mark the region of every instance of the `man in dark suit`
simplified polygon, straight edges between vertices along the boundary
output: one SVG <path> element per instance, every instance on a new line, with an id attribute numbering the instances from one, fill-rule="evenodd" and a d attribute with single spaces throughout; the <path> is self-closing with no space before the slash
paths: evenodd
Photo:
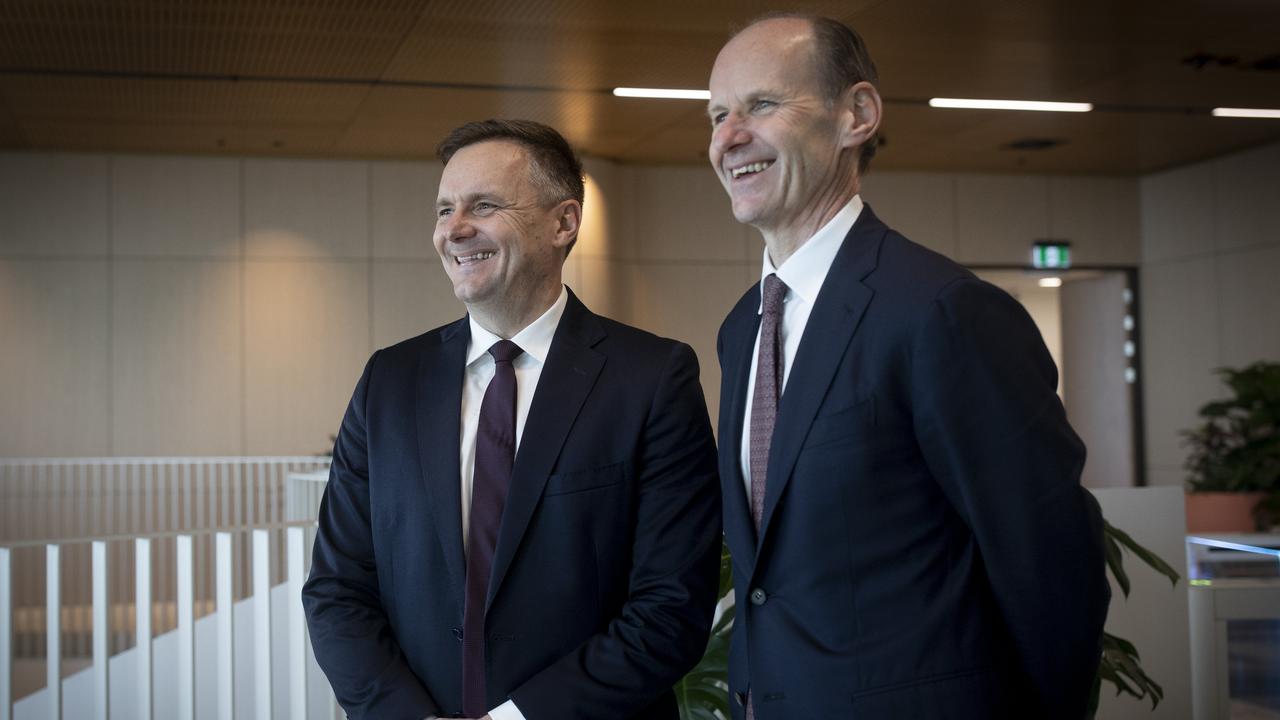
<path id="1" fill-rule="evenodd" d="M 1030 317 L 1015 300 L 954 263 L 889 230 L 859 198 L 859 183 L 874 147 L 882 109 L 873 65 L 859 36 L 837 21 L 781 14 L 752 24 L 731 39 L 718 56 L 710 81 L 711 162 L 729 195 L 736 219 L 760 229 L 766 244 L 763 276 L 728 315 L 717 338 L 723 377 L 719 437 L 726 537 L 732 554 L 737 611 L 728 681 L 736 718 L 925 718 L 1006 719 L 1081 718 L 1100 657 L 1100 639 L 1108 600 L 1099 511 L 1078 482 L 1085 453 L 1055 393 L 1056 370 Z"/>
<path id="2" fill-rule="evenodd" d="M 713 441 L 692 348 L 594 315 L 561 283 L 561 268 L 579 230 L 583 196 L 582 166 L 564 139 L 551 128 L 527 121 L 487 121 L 458 127 L 438 148 L 444 168 L 439 190 L 434 244 L 468 317 L 375 353 L 366 366 L 342 423 L 319 520 L 313 567 L 303 595 L 315 654 L 349 716 L 363 718 L 489 717 L 540 720 L 639 718 L 674 720 L 678 715 L 671 686 L 698 662 L 705 648 L 715 598 L 720 542 L 720 503 Z"/>

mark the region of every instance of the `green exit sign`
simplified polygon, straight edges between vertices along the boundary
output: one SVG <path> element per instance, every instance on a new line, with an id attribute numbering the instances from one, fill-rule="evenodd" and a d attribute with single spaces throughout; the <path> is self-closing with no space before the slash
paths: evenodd
<path id="1" fill-rule="evenodd" d="M 1065 269 L 1070 267 L 1071 261 L 1070 243 L 1065 241 L 1038 241 L 1033 244 L 1032 261 L 1033 268 L 1041 269 Z"/>

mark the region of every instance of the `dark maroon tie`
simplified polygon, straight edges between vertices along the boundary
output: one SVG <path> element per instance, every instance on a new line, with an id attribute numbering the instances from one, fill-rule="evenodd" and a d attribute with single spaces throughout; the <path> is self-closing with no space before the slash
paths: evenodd
<path id="1" fill-rule="evenodd" d="M 766 487 L 766 476 L 771 443 L 781 391 L 782 369 L 782 351 L 780 333 L 783 302 L 787 287 L 775 274 L 770 274 L 764 280 L 758 357 L 750 424 L 750 437 L 751 511 L 756 530 L 760 532 Z"/>
<path id="2" fill-rule="evenodd" d="M 772 437 L 774 430 L 782 382 L 782 348 L 780 335 L 783 301 L 788 287 L 774 274 L 770 274 L 763 281 L 762 315 L 756 373 L 750 423 L 750 436 L 751 512 L 756 531 L 760 532 L 765 498 L 768 462 Z M 754 720 L 754 699 L 748 692 L 746 708 L 746 720 Z"/>
<path id="3" fill-rule="evenodd" d="M 495 373 L 483 397 L 477 430 L 471 506 L 468 535 L 463 640 L 463 712 L 468 717 L 477 718 L 487 714 L 485 682 L 485 605 L 496 543 L 512 471 L 516 446 L 516 381 L 512 361 L 524 351 L 509 340 L 500 340 L 488 350 L 495 361 Z"/>

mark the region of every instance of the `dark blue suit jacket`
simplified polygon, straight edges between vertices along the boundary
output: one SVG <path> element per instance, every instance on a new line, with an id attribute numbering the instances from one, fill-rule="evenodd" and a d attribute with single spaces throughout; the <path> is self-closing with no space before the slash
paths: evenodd
<path id="1" fill-rule="evenodd" d="M 716 591 L 720 544 L 720 502 L 713 440 L 691 348 L 593 315 L 571 294 L 542 372 L 520 444 L 495 553 L 486 618 L 489 706 L 513 698 L 528 720 L 678 717 L 671 686 L 699 660 L 705 648 Z M 461 634 L 465 569 L 460 521 L 459 458 L 460 403 L 469 326 L 465 319 L 375 353 L 362 375 L 342 424 L 320 515 L 312 571 L 303 593 L 314 653 L 351 717 L 389 719 L 458 715 L 461 710 Z"/>
<path id="2" fill-rule="evenodd" d="M 749 689 L 759 720 L 790 720 L 801 717 L 1014 719 L 1081 718 L 1098 662 L 1108 596 L 1098 506 L 1078 482 L 1086 451 L 1067 421 L 1055 391 L 1057 372 L 1031 318 L 1015 300 L 959 266 L 888 229 L 867 206 L 846 237 L 812 310 L 780 403 L 771 450 L 761 533 L 753 529 L 739 465 L 745 395 L 758 320 L 759 285 L 745 295 L 722 325 L 718 346 L 723 373 L 720 436 L 726 538 L 732 551 L 737 608 L 729 677 L 737 719 Z"/>

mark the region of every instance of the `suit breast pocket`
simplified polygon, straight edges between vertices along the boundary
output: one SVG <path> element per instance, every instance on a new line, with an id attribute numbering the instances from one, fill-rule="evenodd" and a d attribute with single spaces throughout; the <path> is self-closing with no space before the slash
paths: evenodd
<path id="1" fill-rule="evenodd" d="M 623 483 L 628 474 L 628 462 L 619 462 L 599 467 L 581 470 L 571 470 L 550 475 L 545 486 L 544 497 L 564 495 L 612 487 Z"/>
<path id="2" fill-rule="evenodd" d="M 874 397 L 870 396 L 855 402 L 851 405 L 842 409 L 816 417 L 807 436 L 803 447 L 807 450 L 837 443 L 846 442 L 864 443 L 874 434 L 876 423 Z"/>

